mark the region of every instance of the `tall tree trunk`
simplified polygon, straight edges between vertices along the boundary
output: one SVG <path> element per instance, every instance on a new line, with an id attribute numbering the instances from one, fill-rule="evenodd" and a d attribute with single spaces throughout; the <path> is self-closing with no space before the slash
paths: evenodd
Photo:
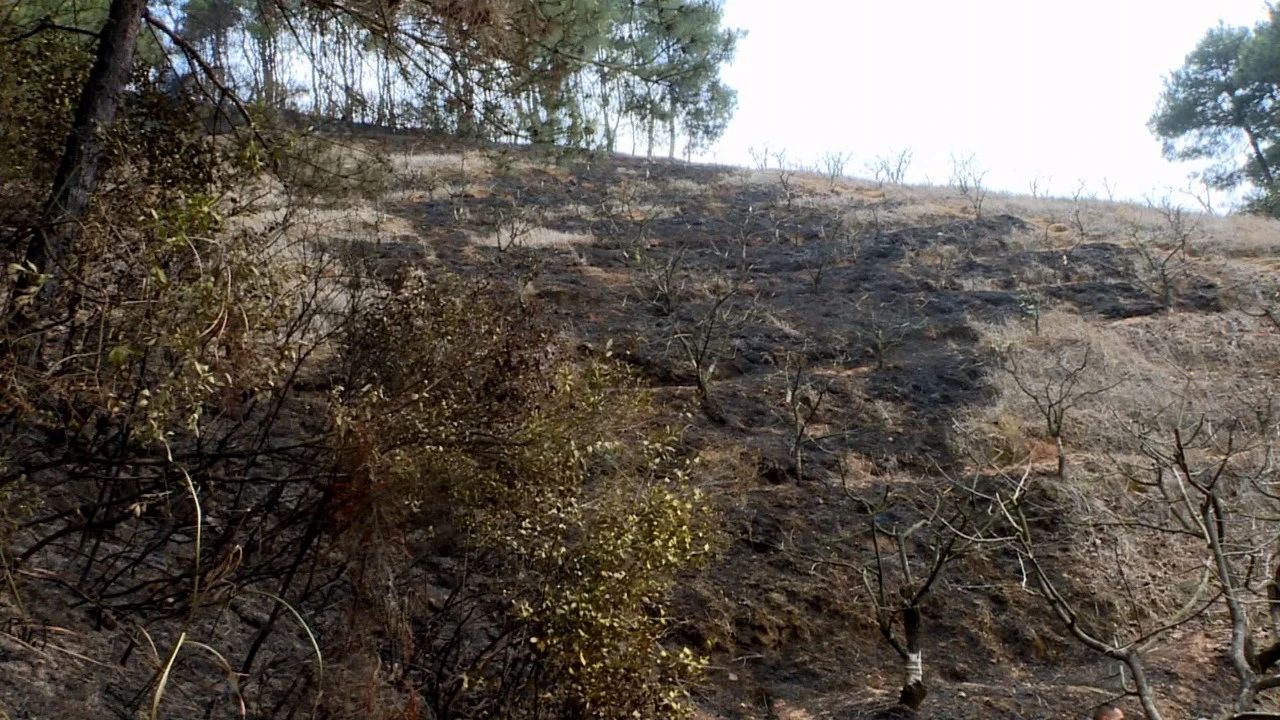
<path id="1" fill-rule="evenodd" d="M 1245 131 L 1255 158 L 1269 191 L 1276 188 L 1275 181 L 1272 171 L 1261 148 L 1256 135 L 1251 128 L 1246 127 Z"/>
<path id="2" fill-rule="evenodd" d="M 381 78 L 378 85 L 380 114 L 380 125 L 397 129 L 398 125 L 395 115 L 394 86 L 394 79 L 391 66 L 390 48 L 387 48 L 377 54 L 377 61 L 379 65 Z"/>
<path id="3" fill-rule="evenodd" d="M 278 59 L 278 49 L 276 32 L 274 26 L 266 25 L 264 20 L 265 27 L 257 39 L 261 65 L 262 81 L 262 93 L 259 99 L 268 108 L 272 110 L 280 109 L 280 102 L 277 89 L 278 77 L 277 67 Z"/>
<path id="4" fill-rule="evenodd" d="M 311 106 L 310 111 L 314 118 L 318 118 L 322 114 L 321 99 L 319 61 L 317 52 L 317 28 L 309 27 L 307 34 L 307 63 L 310 70 L 311 90 Z"/>
<path id="5" fill-rule="evenodd" d="M 600 111 L 601 125 L 603 132 L 602 140 L 606 151 L 610 153 L 614 152 L 614 140 L 612 131 L 608 89 L 602 78 L 600 81 L 599 90 L 601 98 Z"/>
<path id="6" fill-rule="evenodd" d="M 104 146 L 102 133 L 113 124 L 132 65 L 146 0 L 112 0 L 107 19 L 100 33 L 95 60 L 82 91 L 67 141 L 43 215 L 44 226 L 28 246 L 25 259 L 39 272 L 49 276 L 40 292 L 40 300 L 48 300 L 56 290 L 57 267 L 74 245 L 97 183 Z"/>
<path id="7" fill-rule="evenodd" d="M 676 127 L 676 111 L 674 98 L 670 101 L 669 114 L 667 121 L 667 126 L 669 141 L 668 160 L 675 160 L 677 136 Z"/>

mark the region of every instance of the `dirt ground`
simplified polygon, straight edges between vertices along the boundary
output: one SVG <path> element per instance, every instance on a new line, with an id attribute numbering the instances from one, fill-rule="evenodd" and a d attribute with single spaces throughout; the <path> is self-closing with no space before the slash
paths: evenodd
<path id="1" fill-rule="evenodd" d="M 409 181 L 382 209 L 407 234 L 372 241 L 361 251 L 394 267 L 408 256 L 458 272 L 513 278 L 526 297 L 562 319 L 564 331 L 584 354 L 610 354 L 635 367 L 706 462 L 708 487 L 720 502 L 730 546 L 712 568 L 682 588 L 683 623 L 677 639 L 711 653 L 710 681 L 703 697 L 705 718 L 881 717 L 897 697 L 899 661 L 880 640 L 863 578 L 869 556 L 865 498 L 909 485 L 925 494 L 966 465 L 954 450 L 961 417 L 994 398 L 988 379 L 992 354 L 974 327 L 1070 312 L 1100 326 L 1139 318 L 1212 316 L 1239 302 L 1240 279 L 1266 270 L 1280 244 L 1276 226 L 1206 218 L 1170 308 L 1165 308 L 1127 240 L 1127 228 L 1158 221 L 1154 209 L 1106 202 L 990 196 L 981 210 L 951 188 L 909 188 L 799 174 L 614 158 L 552 161 L 506 150 L 398 148 L 405 164 L 431 167 L 428 180 Z M 1051 718 L 1080 716 L 1119 693 L 1119 666 L 1082 650 L 1008 568 L 974 561 L 953 570 L 926 611 L 931 692 L 919 716 L 947 718 Z M 1171 688 L 1169 701 L 1188 714 L 1207 711 L 1226 686 L 1225 638 L 1194 627 L 1155 673 Z M 800 368 L 823 396 L 806 432 L 798 468 L 787 398 L 787 369 Z M 698 395 L 698 369 L 682 339 L 705 340 L 713 356 L 705 404 Z M 1251 249 L 1221 260 L 1214 243 L 1246 245 Z"/>

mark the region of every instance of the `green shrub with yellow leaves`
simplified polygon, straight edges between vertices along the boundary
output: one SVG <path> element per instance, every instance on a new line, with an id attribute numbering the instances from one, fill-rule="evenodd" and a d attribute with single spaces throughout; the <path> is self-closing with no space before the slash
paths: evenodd
<path id="1" fill-rule="evenodd" d="M 686 687 L 703 665 L 689 649 L 669 647 L 666 601 L 674 581 L 708 551 L 707 507 L 690 485 L 689 468 L 662 429 L 655 427 L 645 396 L 615 363 L 566 358 L 547 329 L 518 301 L 490 288 L 414 273 L 366 310 L 343 345 L 349 381 L 335 404 L 346 473 L 333 520 L 366 548 L 418 547 L 419 557 L 450 558 L 441 597 L 395 619 L 400 629 L 382 628 L 387 638 L 397 638 L 408 673 L 405 684 L 439 717 L 580 718 L 671 718 L 686 712 Z M 395 577 L 411 576 L 405 566 L 375 552 L 365 558 Z"/>

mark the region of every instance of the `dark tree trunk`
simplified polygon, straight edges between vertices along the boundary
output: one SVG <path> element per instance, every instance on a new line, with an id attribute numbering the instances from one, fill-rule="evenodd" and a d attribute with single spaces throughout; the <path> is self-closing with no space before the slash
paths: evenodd
<path id="1" fill-rule="evenodd" d="M 921 648 L 922 618 L 919 608 L 913 605 L 903 609 L 903 620 L 907 654 L 905 658 L 904 681 L 898 703 L 914 710 L 919 708 L 928 693 L 923 680 L 922 653 Z"/>
<path id="2" fill-rule="evenodd" d="M 274 27 L 267 26 L 257 39 L 258 49 L 261 65 L 261 92 L 258 99 L 268 108 L 272 110 L 280 109 L 277 97 L 277 42 Z"/>
<path id="3" fill-rule="evenodd" d="M 675 114 L 673 109 L 672 115 L 668 120 L 669 152 L 668 155 L 668 160 L 675 160 L 677 139 Z"/>
<path id="4" fill-rule="evenodd" d="M 1056 435 L 1055 440 L 1057 455 L 1057 467 L 1056 471 L 1058 479 L 1065 479 L 1065 475 L 1067 470 L 1067 461 L 1064 446 L 1060 435 Z M 1170 303 L 1166 302 L 1166 308 Z"/>
<path id="5" fill-rule="evenodd" d="M 67 141 L 44 212 L 44 225 L 29 244 L 25 258 L 38 272 L 49 275 L 39 295 L 43 301 L 55 292 L 59 265 L 75 243 L 97 182 L 104 146 L 102 134 L 114 121 L 131 69 L 146 0 L 112 0 L 107 19 L 100 34 L 95 60 L 81 94 Z"/>
<path id="6" fill-rule="evenodd" d="M 1264 181 L 1270 190 L 1276 188 L 1274 177 L 1271 169 L 1261 148 L 1257 137 L 1251 128 L 1246 128 L 1245 131 L 1255 158 Z"/>

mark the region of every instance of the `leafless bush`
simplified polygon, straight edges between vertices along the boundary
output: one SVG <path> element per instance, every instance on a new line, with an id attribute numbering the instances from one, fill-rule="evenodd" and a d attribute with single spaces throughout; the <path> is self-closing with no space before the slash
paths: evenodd
<path id="1" fill-rule="evenodd" d="M 1038 535 L 1038 522 L 1051 513 L 1063 512 L 1032 499 L 1037 488 L 1029 469 L 1017 476 L 1000 473 L 995 484 L 975 479 L 966 485 L 975 503 L 985 503 L 1003 519 L 1003 527 L 993 528 L 987 535 L 975 537 L 975 541 L 990 546 L 1008 546 L 1018 553 L 1020 574 L 1019 586 L 1037 595 L 1048 607 L 1076 641 L 1103 656 L 1122 663 L 1133 683 L 1130 687 L 1125 675 L 1121 673 L 1122 693 L 1139 696 L 1149 720 L 1161 720 L 1144 660 L 1144 650 L 1152 642 L 1188 621 L 1205 608 L 1193 600 L 1187 614 L 1171 617 L 1149 629 L 1143 626 L 1125 633 L 1124 638 L 1086 615 L 1068 595 L 1045 560 L 1049 542 Z"/>
<path id="2" fill-rule="evenodd" d="M 946 243 L 935 243 L 908 254 L 908 259 L 911 263 L 927 270 L 941 288 L 955 287 L 960 281 L 961 277 L 959 270 L 963 263 L 972 257 L 970 253 L 958 245 Z"/>
<path id="3" fill-rule="evenodd" d="M 1137 280 L 1144 288 L 1158 299 L 1164 309 L 1169 310 L 1174 306 L 1177 290 L 1190 274 L 1190 263 L 1188 255 L 1188 246 L 1191 239 L 1198 231 L 1197 225 L 1187 215 L 1186 211 L 1176 205 L 1167 197 L 1158 203 L 1150 201 L 1149 206 L 1159 213 L 1161 224 L 1153 229 L 1134 222 L 1130 225 L 1128 243 L 1137 256 Z"/>
<path id="4" fill-rule="evenodd" d="M 886 489 L 874 503 L 856 497 L 866 515 L 874 561 L 861 571 L 863 584 L 874 607 L 876 623 L 881 636 L 903 663 L 903 682 L 898 701 L 900 705 L 917 709 L 927 696 L 926 676 L 924 672 L 923 648 L 928 636 L 924 623 L 924 611 L 935 588 L 941 585 L 947 568 L 975 545 L 969 538 L 986 536 L 992 523 L 991 518 L 976 510 L 967 497 L 954 495 L 948 490 L 932 496 L 924 506 L 904 494 L 900 497 Z"/>
<path id="5" fill-rule="evenodd" d="M 644 299 L 661 315 L 670 316 L 674 314 L 686 295 L 688 280 L 684 266 L 686 248 L 682 247 L 662 260 L 656 259 L 651 251 L 638 247 L 628 253 L 628 258 L 640 275 L 639 290 Z"/>
<path id="6" fill-rule="evenodd" d="M 866 320 L 866 324 L 858 326 L 854 331 L 854 341 L 861 346 L 863 352 L 874 360 L 876 369 L 883 369 L 891 353 L 899 347 L 921 327 L 921 321 L 909 319 L 902 319 L 888 303 L 873 301 L 865 293 L 857 302 L 858 314 Z"/>
<path id="7" fill-rule="evenodd" d="M 1071 199 L 1072 205 L 1069 212 L 1070 222 L 1076 232 L 1077 244 L 1084 242 L 1089 238 L 1090 233 L 1086 223 L 1089 210 L 1089 203 L 1093 200 L 1093 196 L 1087 192 L 1086 186 L 1082 180 L 1073 192 Z"/>
<path id="8" fill-rule="evenodd" d="M 1207 178 L 1200 176 L 1200 182 L 1198 186 L 1194 179 L 1188 180 L 1188 185 L 1181 193 L 1192 198 L 1206 215 L 1214 218 L 1217 214 L 1213 201 L 1213 187 Z"/>
<path id="9" fill-rule="evenodd" d="M 1280 687 L 1280 606 L 1280 563 L 1271 544 L 1280 532 L 1276 517 L 1280 509 L 1274 489 L 1280 485 L 1280 474 L 1272 460 L 1276 448 L 1277 422 L 1275 397 L 1247 398 L 1240 403 L 1236 421 L 1223 426 L 1195 416 L 1192 408 L 1184 407 L 1166 417 L 1149 418 L 1131 427 L 1141 440 L 1141 451 L 1151 473 L 1128 474 L 1133 485 L 1144 488 L 1168 510 L 1165 520 L 1168 533 L 1188 532 L 1202 541 L 1202 557 L 1229 616 L 1229 657 L 1239 683 L 1232 711 L 1238 715 L 1253 710 L 1260 693 Z M 1258 633 L 1257 626 L 1271 624 L 1271 633 Z"/>
<path id="10" fill-rule="evenodd" d="M 850 221 L 849 233 L 850 241 L 855 243 L 855 246 L 864 241 L 878 241 L 884 232 L 884 225 L 881 210 L 873 201 L 869 204 L 857 206 L 851 216 Z"/>
<path id="11" fill-rule="evenodd" d="M 771 159 L 775 156 L 767 142 L 758 149 L 754 146 L 749 147 L 748 152 L 752 159 L 757 170 L 768 170 Z"/>
<path id="12" fill-rule="evenodd" d="M 495 247 L 500 253 L 522 245 L 539 225 L 535 212 L 520 202 L 519 192 L 507 198 L 504 204 L 495 210 L 493 218 Z"/>
<path id="13" fill-rule="evenodd" d="M 867 166 L 879 188 L 883 188 L 885 184 L 900 185 L 904 183 L 906 174 L 912 161 L 912 150 L 904 149 L 894 154 L 879 156 Z"/>
<path id="14" fill-rule="evenodd" d="M 851 219 L 843 210 L 824 219 L 817 227 L 817 238 L 808 255 L 806 270 L 810 280 L 811 287 L 815 292 L 819 289 L 827 271 L 832 268 L 838 266 L 854 253 L 861 229 L 860 223 L 855 219 Z"/>
<path id="15" fill-rule="evenodd" d="M 952 166 L 951 183 L 958 190 L 968 203 L 974 212 L 975 219 L 981 219 L 983 206 L 989 190 L 983 184 L 987 171 L 978 168 L 975 157 L 971 155 L 962 158 L 952 155 Z"/>
<path id="16" fill-rule="evenodd" d="M 797 169 L 786 161 L 786 150 L 776 152 L 775 157 L 779 185 L 782 192 L 786 210 L 792 209 L 794 201 L 799 193 L 799 189 L 796 184 L 797 176 Z"/>
<path id="17" fill-rule="evenodd" d="M 828 151 L 820 157 L 819 166 L 822 173 L 827 179 L 830 187 L 834 188 L 839 180 L 845 176 L 845 170 L 848 163 L 852 158 L 852 153 L 832 151 Z"/>
<path id="18" fill-rule="evenodd" d="M 691 320 L 676 322 L 667 345 L 678 347 L 693 373 L 697 398 L 705 415 L 714 422 L 722 422 L 724 418 L 710 391 L 719 362 L 731 356 L 734 350 L 732 339 L 734 331 L 744 325 L 752 315 L 751 301 L 741 298 L 745 280 L 740 277 L 716 277 L 708 289 L 708 301 L 706 307 Z"/>
<path id="19" fill-rule="evenodd" d="M 1006 334 L 998 348 L 1000 376 L 1011 384 L 1012 389 L 1030 403 L 1031 414 L 1041 422 L 1047 438 L 1054 442 L 1057 453 L 1057 476 L 1066 477 L 1067 464 L 1063 436 L 1069 416 L 1087 401 L 1111 391 L 1125 381 L 1101 370 L 1098 366 L 1106 362 L 1095 343 L 1085 336 L 1072 332 L 1071 326 L 1061 327 L 1052 324 L 1063 316 L 1056 313 L 1048 317 L 1046 325 L 1034 336 L 1025 332 Z"/>
<path id="20" fill-rule="evenodd" d="M 608 232 L 612 235 L 624 238 L 624 242 L 634 247 L 642 248 L 648 244 L 650 228 L 654 222 L 666 214 L 662 206 L 653 202 L 649 198 L 654 188 L 647 182 L 627 179 L 610 186 L 607 199 L 602 202 L 599 214 L 608 225 Z"/>
<path id="21" fill-rule="evenodd" d="M 822 409 L 823 404 L 832 389 L 831 379 L 816 377 L 804 354 L 787 351 L 783 356 L 781 373 L 782 377 L 785 417 L 789 430 L 789 452 L 795 477 L 799 479 L 803 478 L 805 450 L 810 441 L 809 429 Z"/>
<path id="22" fill-rule="evenodd" d="M 1031 463 L 1016 472 L 1008 470 L 1008 458 L 977 454 L 978 465 L 990 464 L 963 485 L 976 501 L 988 503 L 1005 521 L 983 541 L 1018 552 L 1017 583 L 1039 597 L 1075 641 L 1122 666 L 1120 692 L 1138 698 L 1148 718 L 1161 718 L 1159 678 L 1148 667 L 1179 647 L 1182 626 L 1193 625 L 1219 634 L 1238 681 L 1223 718 L 1259 717 L 1259 697 L 1280 684 L 1280 628 L 1270 616 L 1280 598 L 1274 540 L 1280 533 L 1275 454 L 1279 426 L 1275 380 L 1256 365 L 1275 338 L 1234 335 L 1235 318 L 1182 319 L 1161 314 L 1134 324 L 1101 327 L 1053 311 L 1044 315 L 1041 338 L 1006 332 L 998 346 L 1014 349 L 994 382 L 1005 403 L 1017 398 L 1023 405 L 1014 417 L 1037 417 L 1051 437 L 1070 414 L 1079 433 L 1092 424 L 1091 463 L 1062 481 L 1056 473 L 1041 473 Z M 1125 376 L 1135 381 L 1115 386 Z"/>
<path id="23" fill-rule="evenodd" d="M 1104 177 L 1101 181 L 1105 193 L 1107 197 L 1108 202 L 1115 202 L 1115 198 L 1116 190 L 1114 185 L 1108 178 Z"/>
<path id="24" fill-rule="evenodd" d="M 1280 687 L 1280 567 L 1273 543 L 1280 531 L 1276 489 L 1280 477 L 1273 459 L 1277 434 L 1275 398 L 1240 398 L 1233 423 L 1211 423 L 1183 402 L 1164 412 L 1135 419 L 1125 426 L 1138 442 L 1139 452 L 1131 459 L 1115 459 L 1115 469 L 1125 481 L 1123 496 L 1088 504 L 1069 526 L 1098 536 L 1095 546 L 1114 549 L 1107 583 L 1088 587 L 1083 597 L 1069 588 L 1063 569 L 1049 559 L 1056 541 L 1046 537 L 1045 518 L 1073 512 L 1047 501 L 1051 496 L 1029 469 L 1016 476 L 1000 473 L 994 487 L 971 483 L 970 493 L 1000 511 L 1008 530 L 987 536 L 990 543 L 1007 543 L 1017 551 L 1024 572 L 1023 585 L 1032 587 L 1078 644 L 1122 664 L 1121 693 L 1138 698 L 1149 720 L 1162 719 L 1159 691 L 1147 669 L 1160 648 L 1177 648 L 1179 628 L 1193 622 L 1210 628 L 1221 637 L 1237 681 L 1231 698 L 1219 716 L 1238 719 L 1273 717 L 1259 709 L 1263 695 Z M 1141 575 L 1152 560 L 1138 560 L 1141 551 L 1125 543 L 1136 536 L 1166 547 L 1177 565 Z M 1109 618 L 1095 609 L 1110 604 L 1123 615 Z"/>

